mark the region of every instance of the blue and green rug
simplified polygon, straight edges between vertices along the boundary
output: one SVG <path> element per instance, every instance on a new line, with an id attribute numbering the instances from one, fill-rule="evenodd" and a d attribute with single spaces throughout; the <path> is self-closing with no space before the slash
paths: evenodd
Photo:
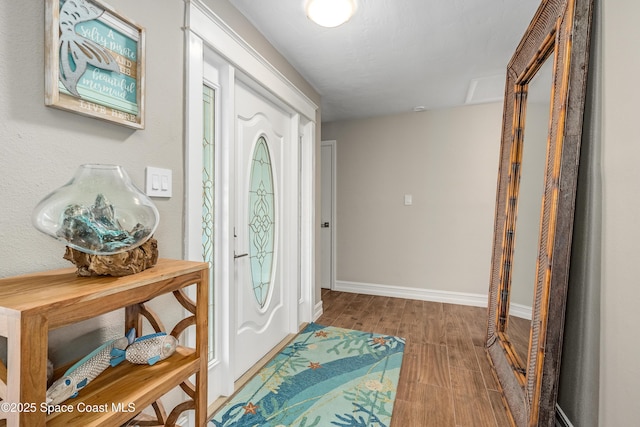
<path id="1" fill-rule="evenodd" d="M 217 427 L 321 427 L 329 426 L 350 427 L 378 427 L 389 426 L 400 372 L 404 348 L 404 339 L 395 337 L 319 325 L 312 323 L 255 376 L 224 406 L 214 416 L 212 423 Z"/>

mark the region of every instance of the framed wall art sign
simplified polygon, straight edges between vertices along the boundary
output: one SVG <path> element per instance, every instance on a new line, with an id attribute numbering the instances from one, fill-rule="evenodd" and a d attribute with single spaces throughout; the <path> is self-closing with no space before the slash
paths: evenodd
<path id="1" fill-rule="evenodd" d="M 101 1 L 93 0 L 46 0 L 45 23 L 46 29 L 45 76 L 45 105 L 116 123 L 136 129 L 144 129 L 145 33 L 143 28 L 129 20 Z"/>

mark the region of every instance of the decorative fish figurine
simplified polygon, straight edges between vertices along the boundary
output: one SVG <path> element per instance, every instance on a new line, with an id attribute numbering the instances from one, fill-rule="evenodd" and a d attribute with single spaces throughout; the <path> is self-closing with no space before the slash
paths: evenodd
<path id="1" fill-rule="evenodd" d="M 89 64 L 98 68 L 119 73 L 119 66 L 107 49 L 91 40 L 84 37 L 76 32 L 75 27 L 78 23 L 89 21 L 98 18 L 103 14 L 104 10 L 95 5 L 84 0 L 66 0 L 60 9 L 59 17 L 60 39 L 60 80 L 66 89 L 74 95 L 80 97 L 77 88 L 78 81 L 85 72 Z"/>
<path id="2" fill-rule="evenodd" d="M 147 364 L 152 365 L 171 356 L 176 350 L 178 342 L 176 338 L 163 332 L 143 336 L 137 339 L 129 346 L 125 350 L 114 347 L 111 351 L 112 360 L 111 361 L 111 366 L 115 366 L 125 360 L 135 364 Z"/>
<path id="3" fill-rule="evenodd" d="M 53 383 L 46 393 L 46 403 L 49 405 L 57 405 L 63 402 L 69 398 L 76 397 L 79 391 L 88 384 L 107 368 L 110 366 L 111 356 L 112 349 L 126 349 L 135 339 L 135 329 L 131 329 L 126 336 L 106 342 L 68 369 L 62 377 Z"/>

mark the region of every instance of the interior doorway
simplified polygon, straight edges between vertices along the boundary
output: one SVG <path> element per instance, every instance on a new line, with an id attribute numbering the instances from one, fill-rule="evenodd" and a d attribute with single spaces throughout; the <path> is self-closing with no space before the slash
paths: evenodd
<path id="1" fill-rule="evenodd" d="M 336 263 L 336 168 L 336 140 L 321 142 L 321 228 L 322 250 L 321 257 L 322 261 L 321 266 L 321 288 L 326 289 L 334 289 L 335 285 Z"/>

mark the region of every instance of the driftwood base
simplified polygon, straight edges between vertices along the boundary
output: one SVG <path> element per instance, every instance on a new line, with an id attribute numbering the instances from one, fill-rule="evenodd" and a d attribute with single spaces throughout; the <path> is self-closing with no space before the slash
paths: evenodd
<path id="1" fill-rule="evenodd" d="M 95 255 L 86 253 L 67 247 L 63 258 L 68 260 L 74 264 L 77 268 L 77 275 L 84 277 L 100 275 L 111 276 L 124 276 L 138 273 L 148 268 L 153 267 L 157 262 L 158 258 L 157 239 L 151 238 L 142 245 L 129 251 L 112 255 Z"/>

